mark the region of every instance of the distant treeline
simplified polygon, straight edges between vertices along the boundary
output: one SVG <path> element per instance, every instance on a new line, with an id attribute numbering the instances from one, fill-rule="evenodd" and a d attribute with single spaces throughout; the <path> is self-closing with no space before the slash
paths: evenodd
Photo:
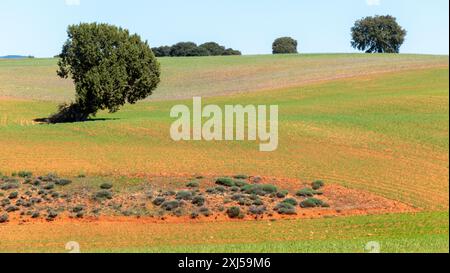
<path id="1" fill-rule="evenodd" d="M 34 58 L 34 56 L 29 55 L 31 56 L 15 55 L 8 55 L 6 56 L 0 56 L 0 59 L 21 59 L 30 58 Z"/>
<path id="2" fill-rule="evenodd" d="M 183 57 L 206 56 L 220 56 L 239 55 L 243 54 L 238 50 L 236 50 L 222 46 L 215 42 L 209 42 L 202 44 L 198 46 L 196 43 L 190 42 L 181 42 L 171 46 L 164 46 L 152 48 L 152 50 L 156 57 Z"/>

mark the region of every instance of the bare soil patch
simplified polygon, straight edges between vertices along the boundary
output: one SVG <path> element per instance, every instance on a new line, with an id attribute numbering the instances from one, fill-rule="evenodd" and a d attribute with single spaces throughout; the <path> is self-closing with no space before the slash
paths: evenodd
<path id="1" fill-rule="evenodd" d="M 287 219 L 328 217 L 373 214 L 411 212 L 417 210 L 405 204 L 362 191 L 349 189 L 338 185 L 329 185 L 321 181 L 315 181 L 311 183 L 302 183 L 297 180 L 241 175 L 226 177 L 209 176 L 205 177 L 200 175 L 181 177 L 154 177 L 146 179 L 143 183 L 128 190 L 116 190 L 114 183 L 105 183 L 96 188 L 79 187 L 74 190 L 71 179 L 61 178 L 53 174 L 35 177 L 25 171 L 12 177 L 4 176 L 0 178 L 0 224 L 24 224 L 38 222 L 129 222 L 137 221 L 147 223 L 176 223 L 254 220 L 269 219 Z"/>

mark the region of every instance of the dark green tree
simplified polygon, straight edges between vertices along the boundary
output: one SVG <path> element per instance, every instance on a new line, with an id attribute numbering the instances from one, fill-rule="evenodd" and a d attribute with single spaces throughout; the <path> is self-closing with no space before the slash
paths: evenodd
<path id="1" fill-rule="evenodd" d="M 294 39 L 290 37 L 282 37 L 280 38 L 279 38 L 274 41 L 272 46 L 273 54 L 297 54 L 298 52 L 297 50 L 298 42 Z"/>
<path id="2" fill-rule="evenodd" d="M 232 49 L 233 48 L 229 48 L 225 50 L 225 51 L 221 54 L 225 56 L 238 55 L 242 55 L 241 51 Z"/>
<path id="3" fill-rule="evenodd" d="M 152 50 L 156 57 L 166 57 L 170 56 L 170 54 L 172 47 L 168 46 L 162 46 L 158 47 L 152 48 Z"/>
<path id="4" fill-rule="evenodd" d="M 118 111 L 126 102 L 133 104 L 150 96 L 160 81 L 160 66 L 147 42 L 143 42 L 137 34 L 130 35 L 128 30 L 107 24 L 87 23 L 68 26 L 68 39 L 64 45 L 60 55 L 58 75 L 63 78 L 71 77 L 74 81 L 76 92 L 75 102 L 69 105 L 62 105 L 59 112 L 49 119 L 53 122 L 68 122 L 85 120 L 91 115 L 95 116 L 99 110 L 108 110 L 112 113 Z"/>
<path id="5" fill-rule="evenodd" d="M 211 55 L 210 54 L 208 50 L 204 48 L 198 47 L 196 47 L 186 52 L 186 56 L 189 57 L 207 56 Z"/>
<path id="6" fill-rule="evenodd" d="M 351 30 L 352 34 L 352 38 L 351 45 L 356 49 L 370 53 L 399 53 L 401 45 L 403 44 L 407 33 L 397 22 L 395 17 L 388 15 L 384 16 L 366 17 L 360 20 L 356 21 L 354 26 Z"/>
<path id="7" fill-rule="evenodd" d="M 170 55 L 174 57 L 191 56 L 208 56 L 209 52 L 205 49 L 203 48 L 199 48 L 196 43 L 190 42 L 180 42 L 172 46 Z"/>
<path id="8" fill-rule="evenodd" d="M 222 46 L 215 42 L 208 42 L 198 46 L 201 48 L 202 48 L 206 49 L 209 53 L 210 56 L 219 56 L 224 54 L 225 50 L 226 50 L 224 46 Z"/>

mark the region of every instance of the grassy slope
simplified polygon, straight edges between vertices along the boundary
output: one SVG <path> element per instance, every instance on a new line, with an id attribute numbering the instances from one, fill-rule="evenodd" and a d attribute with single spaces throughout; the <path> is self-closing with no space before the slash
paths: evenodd
<path id="1" fill-rule="evenodd" d="M 448 110 L 448 68 L 424 70 L 336 81 L 296 88 L 244 95 L 210 99 L 205 101 L 221 104 L 238 103 L 278 104 L 280 108 L 280 148 L 274 153 L 260 153 L 256 142 L 186 142 L 174 143 L 169 136 L 170 118 L 168 114 L 175 102 L 142 103 L 127 107 L 115 115 L 103 114 L 98 117 L 117 119 L 76 124 L 24 126 L 34 118 L 44 116 L 52 111 L 56 105 L 47 102 L 1 101 L 0 164 L 2 170 L 7 171 L 26 169 L 39 173 L 51 171 L 72 175 L 84 172 L 93 175 L 133 175 L 142 173 L 161 174 L 207 173 L 218 174 L 247 173 L 272 176 L 293 177 L 308 180 L 318 178 L 356 188 L 368 190 L 424 208 L 448 208 Z"/>
<path id="2" fill-rule="evenodd" d="M 62 174 L 76 174 L 82 171 L 92 174 L 183 173 L 242 173 L 294 177 L 305 179 L 322 178 L 328 181 L 375 192 L 384 196 L 406 202 L 428 210 L 448 210 L 448 141 L 449 137 L 448 57 L 408 56 L 394 56 L 404 71 L 417 66 L 403 63 L 403 59 L 420 63 L 427 69 L 366 76 L 305 85 L 299 87 L 207 99 L 206 103 L 232 104 L 241 103 L 280 104 L 280 148 L 276 153 L 260 154 L 256 143 L 173 143 L 169 138 L 169 110 L 176 102 L 145 102 L 126 107 L 115 115 L 102 114 L 98 117 L 115 118 L 111 120 L 74 124 L 29 126 L 34 118 L 43 117 L 54 111 L 56 104 L 44 100 L 57 101 L 67 97 L 66 88 L 54 93 L 53 78 L 45 84 L 49 89 L 35 89 L 16 72 L 14 76 L 30 90 L 24 93 L 5 84 L 5 68 L 0 70 L 0 171 L 27 169 L 37 172 L 57 171 Z M 129 248 L 118 237 L 119 230 L 103 235 L 93 227 L 95 235 L 87 248 L 92 251 L 199 251 L 282 251 L 286 247 L 293 251 L 358 251 L 369 233 L 378 235 L 388 251 L 448 251 L 448 213 L 427 213 L 418 215 L 353 217 L 352 240 L 328 231 L 324 226 L 339 230 L 349 219 L 328 219 L 304 221 L 299 228 L 281 220 L 266 231 L 288 230 L 295 234 L 304 226 L 317 231 L 317 236 L 326 236 L 322 241 L 315 237 L 295 237 L 292 242 L 264 242 L 263 233 L 252 236 L 250 231 L 259 230 L 262 223 L 244 223 L 247 233 L 235 232 L 231 224 L 221 224 L 222 231 L 213 229 L 210 233 L 238 237 L 224 242 L 231 245 L 220 246 L 221 240 L 210 239 L 210 244 L 195 246 L 178 241 L 177 236 L 160 235 L 161 244 L 152 246 L 137 244 L 151 239 L 145 236 L 151 227 L 143 227 L 128 239 L 137 243 Z M 348 62 L 350 68 L 355 56 L 304 56 L 317 64 L 325 61 L 334 65 Z M 192 67 L 182 65 L 178 68 L 171 64 L 163 69 L 187 69 L 165 86 L 181 86 Z M 69 239 L 73 232 L 82 238 L 91 232 L 87 227 L 75 232 L 71 226 L 55 227 L 55 231 L 70 231 L 61 240 Z M 287 83 L 299 75 L 294 70 L 313 71 L 312 68 L 295 67 L 280 77 L 285 77 Z M 38 98 L 45 101 L 2 100 L 1 96 L 12 93 L 17 97 Z M 41 81 L 43 72 L 32 72 L 43 68 L 39 64 L 30 66 L 30 75 Z M 232 59 L 192 59 L 192 66 L 198 62 L 231 62 Z M 45 237 L 52 250 L 58 250 L 59 238 Z M 22 250 L 35 249 L 40 243 L 38 238 L 28 238 L 32 245 Z M 54 69 L 52 60 L 43 60 L 46 73 Z M 203 84 L 188 82 L 189 90 L 202 90 Z M 212 83 L 213 91 L 223 92 L 222 84 Z M 398 228 L 378 229 L 376 225 L 393 227 L 399 221 L 408 225 L 399 224 Z M 389 61 L 380 66 L 379 71 L 393 68 Z M 172 240 L 180 247 L 162 247 Z M 10 229 L 4 230 L 13 238 L 18 235 Z M 171 88 L 175 94 L 181 94 L 183 89 Z M 366 63 L 377 63 L 378 55 Z M 31 233 L 43 227 L 33 225 Z M 21 72 L 27 65 L 17 64 Z M 200 244 L 204 238 L 197 237 L 196 243 Z M 327 73 L 320 66 L 317 73 Z M 176 62 L 170 58 L 162 62 Z M 203 79 L 206 83 L 210 80 L 206 75 Z M 271 58 L 263 56 L 261 62 Z M 243 78 L 236 82 L 247 83 Z M 177 226 L 167 225 L 176 231 Z M 0 250 L 10 248 L 0 245 Z M 249 238 L 260 241 L 252 243 Z M 228 82 L 227 87 L 236 83 Z"/>
<path id="3" fill-rule="evenodd" d="M 79 242 L 81 252 L 245 252 L 257 253 L 272 252 L 364 252 L 365 244 L 374 241 L 381 243 L 381 252 L 448 252 L 449 244 L 448 213 L 421 213 L 417 214 L 366 216 L 322 219 L 268 222 L 268 221 L 215 223 L 173 224 L 115 223 L 54 223 L 50 225 L 44 223 L 16 226 L 0 226 L 0 252 L 65 252 L 64 245 L 70 241 Z"/>
<path id="4" fill-rule="evenodd" d="M 398 71 L 415 68 L 425 67 L 448 66 L 448 56 L 407 55 L 395 55 L 337 54 L 320 55 L 310 54 L 298 55 L 219 57 L 184 58 L 164 58 L 160 59 L 162 67 L 162 84 L 151 98 L 152 100 L 190 98 L 195 95 L 210 96 L 240 92 L 289 87 L 312 82 L 387 71 Z M 4 96 L 51 101 L 67 101 L 73 98 L 73 86 L 70 80 L 63 80 L 56 77 L 56 59 L 26 59 L 22 60 L 0 60 L 0 97 Z"/>

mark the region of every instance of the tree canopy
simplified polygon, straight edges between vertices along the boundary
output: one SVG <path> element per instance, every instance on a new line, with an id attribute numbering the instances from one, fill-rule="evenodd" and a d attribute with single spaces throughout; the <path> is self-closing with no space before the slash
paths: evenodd
<path id="1" fill-rule="evenodd" d="M 370 53 L 399 53 L 401 46 L 404 42 L 407 32 L 397 23 L 396 18 L 389 15 L 384 16 L 366 17 L 360 20 L 356 21 L 351 30 L 352 34 L 352 38 L 351 45 L 356 49 Z"/>
<path id="2" fill-rule="evenodd" d="M 190 42 L 180 42 L 172 46 L 166 46 L 156 47 L 152 49 L 156 56 L 157 57 L 183 57 L 206 56 L 214 56 L 237 55 L 243 55 L 240 51 L 229 48 L 227 49 L 215 42 L 209 42 L 202 44 L 199 47 L 196 43 Z"/>
<path id="3" fill-rule="evenodd" d="M 54 116 L 62 121 L 78 121 L 87 119 L 91 115 L 95 115 L 100 110 L 118 111 L 126 103 L 135 103 L 150 96 L 160 81 L 160 66 L 147 42 L 142 41 L 137 34 L 130 35 L 128 30 L 107 24 L 87 23 L 68 26 L 68 38 L 64 45 L 60 55 L 58 75 L 63 78 L 71 77 L 74 81 L 76 92 L 75 102 L 70 105 L 62 106 L 59 113 Z"/>
<path id="4" fill-rule="evenodd" d="M 208 42 L 198 46 L 205 49 L 209 52 L 210 57 L 211 56 L 218 56 L 223 55 L 226 50 L 224 46 L 222 46 L 215 42 Z"/>
<path id="5" fill-rule="evenodd" d="M 294 39 L 290 37 L 283 37 L 279 38 L 274 41 L 272 46 L 273 54 L 294 54 L 298 53 L 297 49 L 298 45 L 298 42 Z"/>

